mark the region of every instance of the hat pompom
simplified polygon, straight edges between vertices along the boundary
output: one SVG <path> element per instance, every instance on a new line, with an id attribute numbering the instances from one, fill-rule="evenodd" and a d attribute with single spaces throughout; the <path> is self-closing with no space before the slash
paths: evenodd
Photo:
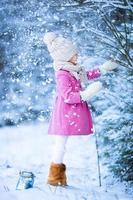
<path id="1" fill-rule="evenodd" d="M 45 44 L 49 46 L 57 37 L 56 33 L 52 32 L 47 32 L 44 36 L 43 40 Z"/>

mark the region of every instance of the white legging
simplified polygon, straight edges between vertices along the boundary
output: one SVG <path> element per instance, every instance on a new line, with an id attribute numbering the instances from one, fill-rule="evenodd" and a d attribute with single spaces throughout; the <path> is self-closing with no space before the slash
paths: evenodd
<path id="1" fill-rule="evenodd" d="M 65 136 L 60 135 L 56 135 L 54 136 L 54 140 L 55 144 L 54 142 L 53 154 L 52 161 L 55 163 L 59 163 L 57 164 L 63 163 L 63 160 L 66 149 L 66 145 L 68 138 L 68 136 L 63 135 Z"/>

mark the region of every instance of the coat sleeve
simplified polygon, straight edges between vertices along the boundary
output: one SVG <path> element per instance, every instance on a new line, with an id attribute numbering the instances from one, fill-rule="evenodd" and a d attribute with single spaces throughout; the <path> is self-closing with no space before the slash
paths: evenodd
<path id="1" fill-rule="evenodd" d="M 97 78 L 101 76 L 101 72 L 99 68 L 91 70 L 90 70 L 86 72 L 87 74 L 88 79 L 91 80 Z"/>
<path id="2" fill-rule="evenodd" d="M 72 84 L 70 78 L 65 75 L 59 75 L 57 78 L 57 88 L 58 94 L 62 96 L 64 100 L 64 102 L 70 104 L 81 103 L 82 100 L 81 99 L 79 90 L 78 92 L 74 92 L 72 89 Z"/>

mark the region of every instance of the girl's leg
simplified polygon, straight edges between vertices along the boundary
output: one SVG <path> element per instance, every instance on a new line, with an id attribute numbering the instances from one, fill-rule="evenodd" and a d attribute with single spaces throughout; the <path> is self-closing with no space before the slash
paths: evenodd
<path id="1" fill-rule="evenodd" d="M 66 186 L 67 184 L 66 170 L 66 166 L 63 162 L 63 160 L 66 148 L 66 144 L 67 142 L 68 136 L 66 136 L 56 135 L 55 137 L 54 135 L 55 142 L 53 150 L 53 153 L 52 162 L 50 166 L 48 179 L 47 183 L 55 186 L 60 185 L 62 186 Z"/>
<path id="2" fill-rule="evenodd" d="M 68 138 L 68 136 L 56 135 L 54 136 L 55 142 L 53 150 L 53 155 L 52 160 L 53 162 L 58 164 L 63 163 L 63 160 L 66 149 L 66 145 Z"/>

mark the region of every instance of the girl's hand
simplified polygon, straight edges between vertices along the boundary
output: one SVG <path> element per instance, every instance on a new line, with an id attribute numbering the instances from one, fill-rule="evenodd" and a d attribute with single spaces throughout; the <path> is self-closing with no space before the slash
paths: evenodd
<path id="1" fill-rule="evenodd" d="M 80 95 L 83 101 L 84 100 L 85 101 L 89 99 L 98 93 L 102 88 L 102 83 L 98 81 L 96 82 L 95 82 L 89 85 L 84 91 L 80 91 Z"/>
<path id="2" fill-rule="evenodd" d="M 102 74 L 105 74 L 109 71 L 114 69 L 118 67 L 118 64 L 115 62 L 111 60 L 107 61 L 101 66 L 99 68 Z"/>

